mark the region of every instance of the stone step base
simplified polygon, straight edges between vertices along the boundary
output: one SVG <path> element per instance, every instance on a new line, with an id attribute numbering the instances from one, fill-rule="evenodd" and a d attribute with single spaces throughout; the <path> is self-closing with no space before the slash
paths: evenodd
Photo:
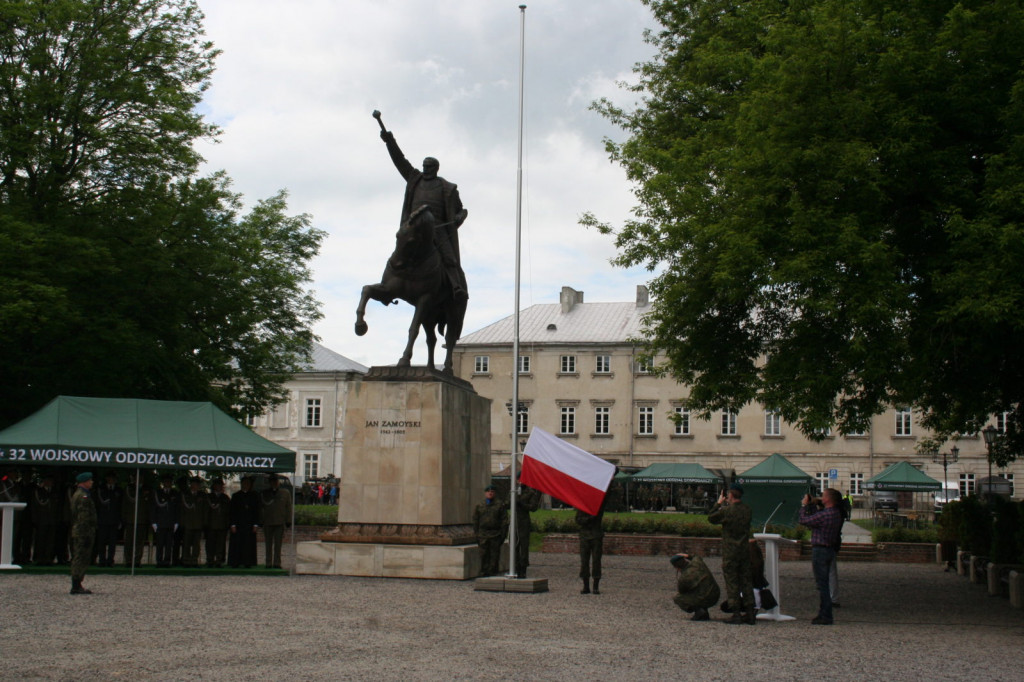
<path id="1" fill-rule="evenodd" d="M 498 576 L 492 576 L 477 579 L 474 584 L 474 591 L 530 593 L 540 593 L 548 591 L 548 580 L 543 578 L 527 578 L 521 579 Z"/>

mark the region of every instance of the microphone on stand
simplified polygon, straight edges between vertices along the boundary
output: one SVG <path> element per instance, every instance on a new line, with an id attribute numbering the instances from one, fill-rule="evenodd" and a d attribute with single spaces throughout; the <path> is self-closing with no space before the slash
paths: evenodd
<path id="1" fill-rule="evenodd" d="M 784 504 L 785 500 L 781 500 L 773 511 L 769 516 L 766 521 L 763 528 L 762 533 L 765 533 L 768 525 L 771 519 L 782 505 Z"/>

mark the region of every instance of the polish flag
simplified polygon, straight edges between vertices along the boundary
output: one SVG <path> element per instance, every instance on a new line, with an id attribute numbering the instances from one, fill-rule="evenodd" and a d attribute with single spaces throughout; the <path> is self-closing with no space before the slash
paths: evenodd
<path id="1" fill-rule="evenodd" d="M 521 483 L 553 496 L 588 514 L 596 515 L 599 511 L 616 469 L 614 465 L 534 426 L 524 451 L 521 475 Z"/>

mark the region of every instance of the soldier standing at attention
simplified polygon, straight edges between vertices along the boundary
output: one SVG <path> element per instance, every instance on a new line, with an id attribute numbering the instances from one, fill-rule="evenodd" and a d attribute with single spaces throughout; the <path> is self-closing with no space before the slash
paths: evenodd
<path id="1" fill-rule="evenodd" d="M 224 481 L 218 478 L 211 482 L 211 492 L 207 494 L 205 498 L 207 506 L 206 523 L 206 559 L 208 567 L 219 568 L 224 565 L 227 534 L 230 523 L 230 499 L 224 492 Z"/>
<path id="2" fill-rule="evenodd" d="M 153 496 L 150 512 L 151 525 L 154 532 L 154 541 L 156 548 L 156 567 L 165 568 L 171 566 L 175 531 L 178 527 L 179 503 L 179 495 L 173 487 L 173 476 L 165 473 L 161 478 L 161 487 L 156 490 Z"/>
<path id="3" fill-rule="evenodd" d="M 253 478 L 245 475 L 241 480 L 241 489 L 232 495 L 230 505 L 230 538 L 228 559 L 230 567 L 235 568 L 241 567 L 250 568 L 256 564 L 256 530 L 259 524 L 260 502 L 259 498 L 253 490 Z"/>
<path id="4" fill-rule="evenodd" d="M 29 501 L 29 506 L 34 527 L 33 560 L 36 565 L 50 565 L 54 563 L 56 546 L 55 545 L 57 527 L 61 519 L 61 501 L 60 494 L 56 491 L 54 478 L 53 474 L 45 474 L 40 483 L 31 493 Z"/>
<path id="5" fill-rule="evenodd" d="M 207 505 L 204 493 L 201 488 L 202 483 L 201 479 L 194 477 L 189 479 L 188 490 L 181 496 L 181 512 L 180 516 L 183 532 L 182 555 L 182 566 L 194 568 L 198 567 L 200 562 L 200 549 L 203 530 L 206 524 Z"/>
<path id="6" fill-rule="evenodd" d="M 280 488 L 280 478 L 273 474 L 269 479 L 270 487 L 261 493 L 261 524 L 264 530 L 265 548 L 265 560 L 267 568 L 281 568 L 281 549 L 285 527 L 291 525 L 292 509 L 291 492 Z"/>
<path id="7" fill-rule="evenodd" d="M 756 624 L 756 618 L 749 544 L 752 509 L 742 502 L 743 487 L 734 483 L 729 488 L 728 495 L 722 494 L 708 516 L 709 522 L 722 525 L 722 566 L 728 599 L 732 617 L 725 622 L 732 624 L 746 623 L 752 625 Z"/>
<path id="8" fill-rule="evenodd" d="M 530 537 L 532 529 L 530 512 L 538 510 L 541 496 L 540 492 L 533 488 L 521 484 L 516 500 L 516 536 L 515 559 L 516 578 L 526 579 L 529 562 L 529 553 Z"/>
<path id="9" fill-rule="evenodd" d="M 92 557 L 97 525 L 97 511 L 90 492 L 93 485 L 92 473 L 84 472 L 76 476 L 77 488 L 71 500 L 71 527 L 72 543 L 71 578 L 72 586 L 69 594 L 91 594 L 91 591 L 81 585 Z"/>
<path id="10" fill-rule="evenodd" d="M 114 472 L 108 471 L 104 477 L 105 483 L 92 491 L 97 510 L 96 554 L 98 558 L 97 565 L 104 567 L 113 567 L 121 521 L 122 491 L 117 485 L 117 478 Z"/>
<path id="11" fill-rule="evenodd" d="M 481 576 L 491 576 L 500 574 L 500 560 L 501 548 L 508 530 L 508 518 L 507 507 L 496 500 L 497 487 L 490 485 L 485 488 L 485 500 L 476 506 L 473 516 L 473 522 L 474 530 L 481 553 Z"/>
<path id="12" fill-rule="evenodd" d="M 602 573 L 601 565 L 603 550 L 603 523 L 604 499 L 596 515 L 591 515 L 578 509 L 575 518 L 579 531 L 580 571 L 579 576 L 583 582 L 582 594 L 591 594 L 590 580 L 593 576 L 593 594 L 600 594 L 599 586 Z"/>

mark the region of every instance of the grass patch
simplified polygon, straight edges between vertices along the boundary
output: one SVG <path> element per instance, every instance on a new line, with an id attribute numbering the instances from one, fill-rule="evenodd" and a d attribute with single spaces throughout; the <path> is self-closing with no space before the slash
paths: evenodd
<path id="1" fill-rule="evenodd" d="M 295 524 L 298 526 L 335 526 L 338 522 L 338 506 L 334 505 L 295 505 Z"/>

